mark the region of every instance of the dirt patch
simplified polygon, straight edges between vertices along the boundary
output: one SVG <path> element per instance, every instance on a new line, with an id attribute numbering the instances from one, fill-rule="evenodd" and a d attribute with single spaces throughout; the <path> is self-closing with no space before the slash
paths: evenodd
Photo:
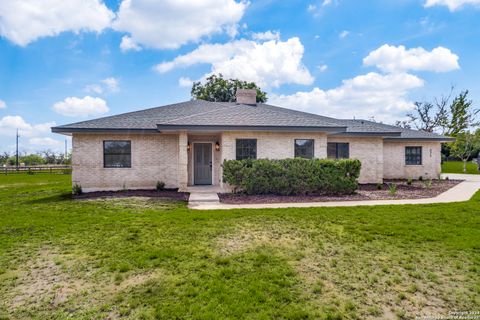
<path id="1" fill-rule="evenodd" d="M 152 272 L 133 274 L 123 274 L 121 279 L 104 278 L 95 276 L 93 271 L 88 268 L 82 272 L 78 272 L 78 265 L 84 263 L 69 256 L 60 254 L 50 249 L 42 249 L 37 254 L 35 258 L 27 262 L 17 273 L 17 278 L 9 296 L 7 303 L 9 310 L 28 309 L 34 310 L 47 308 L 54 309 L 62 306 L 70 301 L 75 303 L 75 309 L 89 308 L 106 302 L 118 293 L 144 284 L 149 281 L 160 278 L 162 274 L 158 272 Z"/>
<path id="2" fill-rule="evenodd" d="M 268 229 L 262 228 L 254 229 L 251 227 L 244 226 L 236 229 L 234 233 L 227 234 L 217 239 L 216 243 L 219 251 L 223 254 L 232 254 L 246 251 L 262 246 L 268 246 L 291 249 L 295 249 L 299 244 L 302 239 L 301 235 L 297 234 L 293 231 L 289 232 L 290 231 L 280 230 L 277 226 L 272 226 Z"/>
<path id="3" fill-rule="evenodd" d="M 248 195 L 240 193 L 235 194 L 231 193 L 223 193 L 219 194 L 220 202 L 228 204 L 265 203 L 312 202 L 345 201 L 380 200 L 410 199 L 433 198 L 462 182 L 461 180 L 442 180 L 420 181 L 415 181 L 409 186 L 405 180 L 390 180 L 380 185 L 372 184 L 361 184 L 356 192 L 350 195 L 309 195 L 291 196 L 269 195 Z M 394 184 L 398 187 L 395 194 L 391 194 L 389 187 Z"/>
<path id="4" fill-rule="evenodd" d="M 177 189 L 169 189 L 160 191 L 148 189 L 143 190 L 132 190 L 110 191 L 101 191 L 84 193 L 80 195 L 74 195 L 73 198 L 76 199 L 87 199 L 110 198 L 140 197 L 157 198 L 165 198 L 173 200 L 183 201 L 187 201 L 189 197 L 189 193 L 183 192 L 178 192 Z"/>

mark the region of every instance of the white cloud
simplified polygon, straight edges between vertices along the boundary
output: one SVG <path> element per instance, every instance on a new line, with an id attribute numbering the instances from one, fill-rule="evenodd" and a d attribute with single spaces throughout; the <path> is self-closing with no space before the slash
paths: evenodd
<path id="1" fill-rule="evenodd" d="M 322 4 L 322 6 L 327 6 L 331 4 L 332 4 L 332 0 L 324 0 Z"/>
<path id="2" fill-rule="evenodd" d="M 221 73 L 227 78 L 236 78 L 248 81 L 255 81 L 259 86 L 266 87 L 277 87 L 283 84 L 288 83 L 310 85 L 314 80 L 307 68 L 303 65 L 302 60 L 304 51 L 304 47 L 298 38 L 294 37 L 282 42 L 273 40 L 261 43 L 243 39 L 223 44 L 208 44 L 202 45 L 193 51 L 184 55 L 177 56 L 174 60 L 158 64 L 155 68 L 159 73 L 164 73 L 176 68 L 182 67 L 186 67 L 197 64 L 211 64 L 211 73 Z"/>
<path id="3" fill-rule="evenodd" d="M 127 36 L 123 36 L 121 42 L 120 47 L 123 52 L 130 51 L 128 50 L 137 51 L 141 51 L 142 49 L 139 45 L 134 42 L 131 37 Z"/>
<path id="4" fill-rule="evenodd" d="M 118 31 L 129 33 L 130 37 L 122 40 L 124 50 L 135 48 L 132 44 L 161 49 L 175 49 L 186 43 L 199 41 L 203 37 L 216 33 L 229 31 L 230 35 L 242 17 L 248 4 L 244 1 L 238 2 L 234 0 L 203 0 L 189 1 L 167 0 L 160 1 L 144 0 L 123 0 L 118 13 L 118 17 L 113 23 L 113 28 Z"/>
<path id="5" fill-rule="evenodd" d="M 12 137 L 15 136 L 17 128 L 19 131 L 19 135 L 23 137 L 33 137 L 50 132 L 50 128 L 56 125 L 55 122 L 40 123 L 35 125 L 28 123 L 20 116 L 5 116 L 0 119 L 0 135 L 8 136 Z"/>
<path id="6" fill-rule="evenodd" d="M 110 77 L 105 79 L 101 80 L 99 84 L 92 84 L 88 85 L 85 87 L 85 91 L 89 93 L 97 93 L 95 94 L 110 93 L 117 92 L 120 90 L 119 87 L 119 83 L 118 79 L 113 77 Z"/>
<path id="7" fill-rule="evenodd" d="M 37 138 L 33 138 L 29 139 L 29 144 L 37 146 L 55 147 L 59 147 L 64 146 L 64 141 L 55 140 L 55 139 L 48 137 L 35 137 Z"/>
<path id="8" fill-rule="evenodd" d="M 2 0 L 0 3 L 0 34 L 19 46 L 25 46 L 41 37 L 54 36 L 65 31 L 71 31 L 77 33 L 81 31 L 89 31 L 100 32 L 105 28 L 109 26 L 114 15 L 105 5 L 104 3 L 98 0 L 28 0 Z"/>
<path id="9" fill-rule="evenodd" d="M 190 87 L 192 86 L 193 82 L 190 78 L 186 77 L 181 77 L 178 82 L 180 87 Z"/>
<path id="10" fill-rule="evenodd" d="M 0 109 L 6 108 L 7 107 L 6 103 L 2 100 L 0 100 Z"/>
<path id="11" fill-rule="evenodd" d="M 328 70 L 328 65 L 324 64 L 322 65 L 317 66 L 317 67 L 320 72 L 324 72 Z"/>
<path id="12" fill-rule="evenodd" d="M 312 4 L 309 4 L 307 8 L 307 11 L 311 12 L 315 12 L 317 8 L 317 6 Z"/>
<path id="13" fill-rule="evenodd" d="M 342 39 L 347 37 L 350 33 L 349 31 L 345 30 L 343 31 L 339 34 L 339 38 L 340 38 Z"/>
<path id="14" fill-rule="evenodd" d="M 62 115 L 71 117 L 97 115 L 103 114 L 109 111 L 106 101 L 100 98 L 95 98 L 88 96 L 83 97 L 85 98 L 69 97 L 62 101 L 55 103 L 52 108 L 54 111 Z"/>
<path id="15" fill-rule="evenodd" d="M 280 33 L 277 31 L 272 32 L 271 30 L 261 33 L 253 33 L 252 38 L 255 40 L 265 41 L 266 40 L 280 40 Z"/>
<path id="16" fill-rule="evenodd" d="M 109 78 L 104 79 L 101 81 L 102 83 L 109 92 L 118 92 L 119 90 L 119 86 L 118 79 L 113 77 L 109 77 Z"/>
<path id="17" fill-rule="evenodd" d="M 358 76 L 348 80 L 344 80 L 340 86 L 329 90 L 323 90 L 317 87 L 310 91 L 304 92 L 300 92 L 290 95 L 270 95 L 269 103 L 290 108 L 338 118 L 346 118 L 351 119 L 354 117 L 367 119 L 374 115 L 377 120 L 393 123 L 397 118 L 405 116 L 406 111 L 411 110 L 413 106 L 412 102 L 408 100 L 407 96 L 410 90 L 424 86 L 424 81 L 416 76 L 404 73 L 384 75 L 372 72 L 367 74 Z"/>
<path id="18" fill-rule="evenodd" d="M 415 71 L 426 71 L 443 72 L 455 70 L 460 68 L 458 61 L 459 57 L 448 49 L 443 47 L 438 47 L 429 52 L 421 47 L 409 49 L 408 50 L 403 46 L 394 47 L 386 44 L 368 54 L 369 55 L 363 59 L 363 64 L 367 66 L 375 66 L 385 72 L 401 72 L 410 70 Z"/>
<path id="19" fill-rule="evenodd" d="M 425 7 L 440 6 L 447 6 L 449 10 L 453 12 L 462 7 L 466 5 L 471 5 L 479 7 L 480 5 L 480 0 L 427 0 L 425 3 Z"/>

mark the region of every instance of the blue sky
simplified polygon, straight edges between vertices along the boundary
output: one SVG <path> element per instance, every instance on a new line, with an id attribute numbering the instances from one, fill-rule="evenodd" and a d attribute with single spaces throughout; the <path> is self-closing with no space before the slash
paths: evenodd
<path id="1" fill-rule="evenodd" d="M 221 72 L 228 77 L 235 77 L 259 83 L 268 93 L 272 104 L 340 118 L 370 118 L 389 123 L 403 119 L 414 101 L 427 99 L 447 93 L 453 84 L 457 90 L 470 89 L 474 102 L 479 101 L 480 0 L 344 1 L 340 0 L 282 1 L 199 0 L 195 1 L 103 0 L 2 0 L 0 4 L 0 151 L 14 151 L 15 127 L 20 129 L 21 150 L 29 152 L 49 149 L 63 151 L 64 136 L 51 134 L 48 127 L 114 114 L 188 100 L 191 81 L 202 80 L 210 73 Z"/>

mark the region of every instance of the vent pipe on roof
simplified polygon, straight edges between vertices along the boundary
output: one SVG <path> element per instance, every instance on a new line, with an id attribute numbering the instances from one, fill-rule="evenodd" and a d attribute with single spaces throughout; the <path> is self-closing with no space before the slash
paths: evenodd
<path id="1" fill-rule="evenodd" d="M 236 100 L 237 104 L 257 105 L 256 104 L 256 89 L 237 89 L 236 94 Z"/>

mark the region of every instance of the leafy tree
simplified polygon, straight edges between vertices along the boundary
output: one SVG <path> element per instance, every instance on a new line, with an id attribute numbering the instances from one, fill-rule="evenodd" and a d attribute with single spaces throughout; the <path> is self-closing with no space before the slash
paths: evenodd
<path id="1" fill-rule="evenodd" d="M 475 118 L 479 110 L 472 110 L 472 101 L 467 98 L 469 91 L 464 89 L 457 97 L 455 97 L 450 106 L 449 118 L 446 124 L 446 134 L 452 136 L 457 136 L 458 134 L 467 130 L 471 127 L 478 126 L 479 122 Z"/>
<path id="2" fill-rule="evenodd" d="M 206 83 L 202 84 L 201 82 L 194 82 L 191 91 L 191 95 L 193 99 L 199 99 L 216 102 L 236 102 L 236 93 L 237 89 L 256 89 L 257 93 L 256 100 L 257 98 L 257 103 L 265 103 L 267 100 L 267 94 L 253 82 L 248 82 L 235 79 L 224 79 L 222 74 L 217 75 L 212 75 L 208 77 Z"/>
<path id="3" fill-rule="evenodd" d="M 456 141 L 451 144 L 450 154 L 459 158 L 463 161 L 463 172 L 466 173 L 466 165 L 468 160 L 477 153 L 480 148 L 480 130 L 478 130 L 474 133 L 467 131 L 460 132 L 456 136 Z"/>
<path id="4" fill-rule="evenodd" d="M 0 154 L 0 164 L 7 164 L 8 159 L 10 158 L 10 154 L 7 152 L 2 152 L 4 153 Z"/>

